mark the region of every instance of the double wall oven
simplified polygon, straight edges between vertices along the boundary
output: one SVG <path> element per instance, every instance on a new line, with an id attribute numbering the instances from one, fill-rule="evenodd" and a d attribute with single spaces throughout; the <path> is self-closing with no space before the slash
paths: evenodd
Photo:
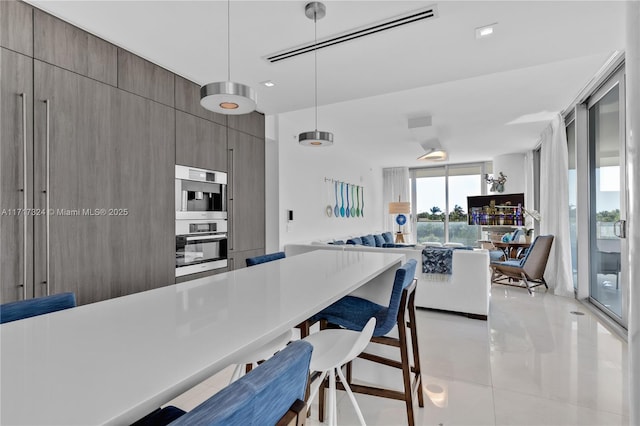
<path id="1" fill-rule="evenodd" d="M 176 216 L 176 277 L 228 267 L 227 266 L 227 173 L 184 166 L 176 165 L 175 194 Z"/>

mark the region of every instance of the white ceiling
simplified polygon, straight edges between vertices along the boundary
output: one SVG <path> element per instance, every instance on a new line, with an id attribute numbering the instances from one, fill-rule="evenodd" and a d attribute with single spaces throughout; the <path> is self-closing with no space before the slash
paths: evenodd
<path id="1" fill-rule="evenodd" d="M 524 115 L 563 110 L 615 49 L 624 50 L 624 3 L 615 1 L 466 1 L 437 1 L 439 17 L 322 50 L 318 52 L 319 129 L 333 131 L 336 143 L 353 152 L 364 153 L 382 166 L 419 165 L 415 160 L 422 152 L 418 139 L 407 130 L 407 118 L 422 114 L 433 115 L 433 128 L 454 163 L 489 159 L 502 153 L 521 152 L 534 146 L 550 115 L 543 113 L 543 121 L 506 125 Z M 200 84 L 226 79 L 226 1 L 53 1 L 33 0 L 33 4 Z M 302 131 L 313 130 L 313 104 L 313 55 L 307 55 L 269 65 L 263 56 L 313 40 L 313 23 L 304 16 L 305 1 L 231 1 L 231 79 L 257 88 L 260 112 L 280 115 L 282 141 Z M 318 38 L 376 22 L 433 4 L 420 1 L 326 1 L 328 15 L 318 22 Z M 476 41 L 474 28 L 498 21 L 493 37 Z M 257 83 L 272 79 L 278 86 L 269 89 Z"/>

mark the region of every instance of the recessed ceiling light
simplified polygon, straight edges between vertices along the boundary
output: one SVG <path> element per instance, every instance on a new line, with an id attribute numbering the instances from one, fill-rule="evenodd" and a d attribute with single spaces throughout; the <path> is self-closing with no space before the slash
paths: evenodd
<path id="1" fill-rule="evenodd" d="M 274 87 L 276 85 L 273 81 L 269 80 L 259 83 L 267 87 Z"/>
<path id="2" fill-rule="evenodd" d="M 476 39 L 478 39 L 485 38 L 494 34 L 496 23 L 491 24 L 486 26 L 475 28 L 475 35 Z"/>

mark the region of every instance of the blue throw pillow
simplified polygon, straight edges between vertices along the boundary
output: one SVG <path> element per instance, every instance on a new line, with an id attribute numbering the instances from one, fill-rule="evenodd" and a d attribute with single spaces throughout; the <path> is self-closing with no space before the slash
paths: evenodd
<path id="1" fill-rule="evenodd" d="M 355 237 L 348 239 L 346 242 L 346 244 L 357 245 L 362 245 L 363 243 L 361 238 L 359 237 Z"/>
<path id="2" fill-rule="evenodd" d="M 384 232 L 382 235 L 382 236 L 387 244 L 392 244 L 394 243 L 394 239 L 392 233 L 390 232 Z"/>
<path id="3" fill-rule="evenodd" d="M 374 235 L 375 245 L 377 247 L 383 247 L 384 243 L 385 245 L 385 240 L 382 235 Z"/>
<path id="4" fill-rule="evenodd" d="M 374 236 L 370 234 L 365 236 L 360 237 L 362 241 L 362 244 L 365 246 L 375 247 L 376 246 L 374 237 L 372 237 Z"/>

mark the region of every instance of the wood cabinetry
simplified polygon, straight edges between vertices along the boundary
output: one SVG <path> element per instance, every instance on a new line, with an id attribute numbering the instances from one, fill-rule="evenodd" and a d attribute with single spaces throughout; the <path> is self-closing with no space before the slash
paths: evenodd
<path id="1" fill-rule="evenodd" d="M 176 75 L 175 78 L 175 107 L 176 109 L 217 123 L 226 126 L 227 124 L 227 116 L 210 111 L 207 110 L 200 105 L 200 87 L 199 85 L 184 78 Z"/>
<path id="2" fill-rule="evenodd" d="M 176 110 L 176 163 L 182 165 L 190 166 L 219 171 L 227 171 L 227 128 L 219 124 Z"/>
<path id="3" fill-rule="evenodd" d="M 231 129 L 228 129 L 228 135 L 230 178 L 228 192 L 229 202 L 230 232 L 230 251 L 234 253 L 265 248 L 265 144 L 263 139 Z"/>
<path id="4" fill-rule="evenodd" d="M 32 240 L 33 216 L 22 209 L 32 207 L 33 197 L 32 162 L 33 156 L 32 121 L 33 59 L 5 48 L 0 48 L 0 206 L 0 301 L 7 302 L 33 297 L 32 250 Z M 5 7 L 4 1 L 0 7 Z"/>
<path id="5" fill-rule="evenodd" d="M 39 10 L 34 9 L 34 58 L 111 85 L 116 86 L 118 81 L 117 72 L 118 60 L 116 47 L 109 43 L 72 25 Z"/>
<path id="6" fill-rule="evenodd" d="M 158 66 L 123 49 L 118 48 L 118 87 L 122 89 L 173 107 L 174 105 L 174 74 L 169 71 Z"/>
<path id="7" fill-rule="evenodd" d="M 166 285 L 175 282 L 175 245 L 174 164 L 180 164 L 229 172 L 230 266 L 244 267 L 246 258 L 265 253 L 264 116 L 258 112 L 231 118 L 204 110 L 199 103 L 199 86 L 158 66 L 44 12 L 17 1 L 0 1 L 0 64 L 1 88 L 0 109 L 0 208 L 10 212 L 0 217 L 0 303 L 67 291 L 75 292 L 80 305 Z M 36 214 L 18 214 L 25 207 Z"/>
<path id="8" fill-rule="evenodd" d="M 24 3 L 16 1 L 6 1 L 4 0 L 0 2 L 0 46 L 23 54 L 29 56 L 33 56 L 33 8 Z"/>
<path id="9" fill-rule="evenodd" d="M 88 303 L 169 284 L 173 281 L 173 195 L 172 191 L 174 158 L 172 109 L 112 87 L 36 60 L 35 65 L 35 186 L 38 193 L 35 202 L 36 209 L 49 209 L 50 215 L 37 217 L 35 223 L 35 295 L 40 296 L 50 292 L 74 291 L 80 304 Z"/>
<path id="10" fill-rule="evenodd" d="M 265 118 L 263 114 L 254 111 L 252 113 L 241 115 L 232 115 L 228 116 L 228 127 L 255 136 L 264 140 L 265 134 Z"/>

